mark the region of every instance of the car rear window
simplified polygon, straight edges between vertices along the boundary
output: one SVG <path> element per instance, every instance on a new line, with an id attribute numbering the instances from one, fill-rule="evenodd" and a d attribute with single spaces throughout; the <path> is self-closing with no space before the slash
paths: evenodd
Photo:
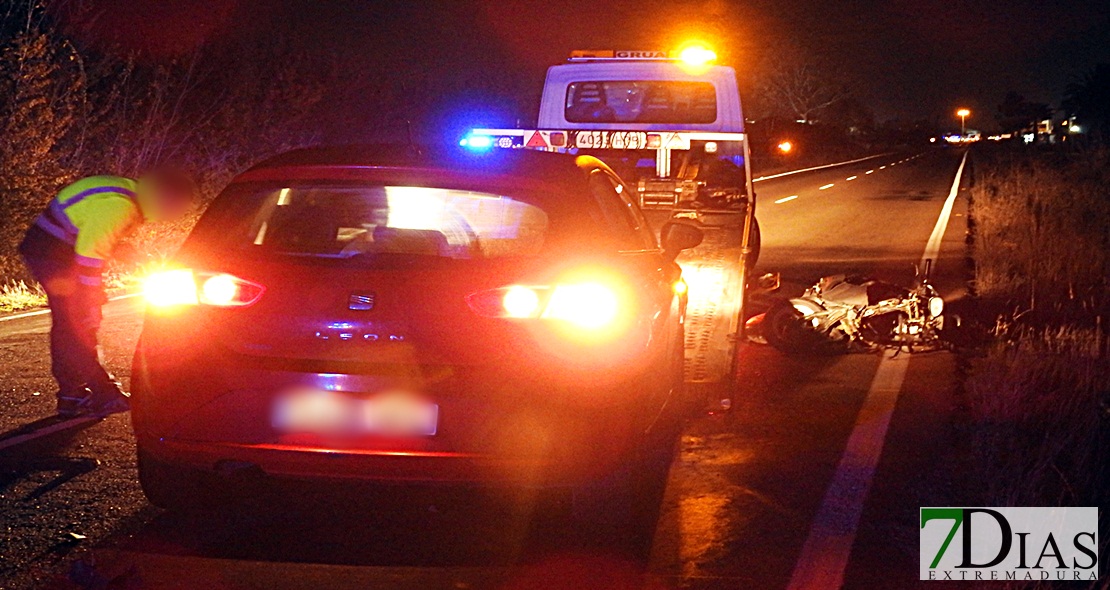
<path id="1" fill-rule="evenodd" d="M 657 123 L 711 124 L 717 120 L 717 106 L 715 86 L 708 82 L 666 81 L 578 81 L 568 85 L 565 103 L 565 117 L 568 122 L 577 123 Z"/>
<path id="2" fill-rule="evenodd" d="M 418 186 L 292 186 L 259 188 L 247 195 L 235 195 L 233 212 L 209 211 L 216 217 L 230 217 L 239 228 L 219 237 L 219 241 L 233 240 L 239 248 L 255 251 L 309 257 L 346 259 L 372 255 L 425 256 L 452 259 L 473 259 L 536 255 L 543 249 L 548 232 L 548 215 L 539 207 L 507 196 L 464 190 Z"/>

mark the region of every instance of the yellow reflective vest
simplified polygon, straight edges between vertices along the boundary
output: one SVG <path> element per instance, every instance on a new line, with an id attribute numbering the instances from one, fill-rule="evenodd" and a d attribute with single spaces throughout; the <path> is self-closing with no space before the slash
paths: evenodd
<path id="1" fill-rule="evenodd" d="M 101 285 L 103 269 L 115 246 L 131 229 L 143 221 L 136 181 L 128 178 L 112 176 L 92 176 L 77 181 L 62 189 L 42 214 L 35 221 L 36 225 L 56 238 L 72 246 L 79 271 L 78 280 L 84 285 L 97 287 Z"/>

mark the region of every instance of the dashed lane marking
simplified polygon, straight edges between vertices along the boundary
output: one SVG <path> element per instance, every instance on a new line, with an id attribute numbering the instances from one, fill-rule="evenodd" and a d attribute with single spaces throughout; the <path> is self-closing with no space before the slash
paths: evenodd
<path id="1" fill-rule="evenodd" d="M 842 162 L 791 171 L 756 178 L 751 182 L 758 182 L 795 174 L 846 165 L 882 157 L 890 154 L 889 152 Z"/>
<path id="2" fill-rule="evenodd" d="M 781 204 L 798 198 L 800 196 L 796 195 L 790 195 L 792 196 L 784 197 L 773 202 L 776 204 Z"/>
<path id="3" fill-rule="evenodd" d="M 819 190 L 826 190 L 836 185 L 834 183 L 830 183 L 819 187 Z"/>

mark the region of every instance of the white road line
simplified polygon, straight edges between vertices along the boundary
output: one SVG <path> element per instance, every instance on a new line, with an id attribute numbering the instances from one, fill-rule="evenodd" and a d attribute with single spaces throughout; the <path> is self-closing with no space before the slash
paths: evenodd
<path id="1" fill-rule="evenodd" d="M 894 356 L 887 352 L 880 362 L 843 454 L 813 522 L 788 585 L 788 590 L 833 590 L 841 588 L 862 513 L 885 442 L 886 436 L 909 363 L 908 355 Z M 967 156 L 966 151 L 956 173 L 952 187 L 926 246 L 923 258 L 936 258 L 960 183 Z"/>
<path id="2" fill-rule="evenodd" d="M 887 167 L 888 166 L 884 165 L 879 167 L 880 170 L 887 168 Z"/>
<path id="3" fill-rule="evenodd" d="M 852 176 L 848 177 L 847 176 L 846 181 L 852 181 L 858 178 L 858 176 L 854 175 Z"/>
<path id="4" fill-rule="evenodd" d="M 0 317 L 0 322 L 3 322 L 15 320 L 42 315 L 50 314 L 50 309 L 42 309 L 33 311 L 26 312 Z M 109 298 L 109 301 L 115 301 L 139 296 L 142 293 L 130 293 Z"/>
<path id="5" fill-rule="evenodd" d="M 922 265 L 925 259 L 936 259 L 939 253 L 940 247 L 951 215 L 955 200 L 958 194 L 962 175 L 966 162 L 967 156 L 966 150 L 957 170 L 956 175 L 949 194 L 944 203 L 936 224 L 926 246 L 922 259 Z"/>
<path id="6" fill-rule="evenodd" d="M 872 169 L 865 172 L 866 175 L 870 175 L 870 174 L 874 173 L 874 171 L 876 170 Z"/>
<path id="7" fill-rule="evenodd" d="M 33 430 L 27 433 L 0 440 L 0 451 L 26 443 L 39 438 L 76 427 L 81 425 L 99 420 L 99 418 L 88 416 L 81 416 L 72 418 L 41 428 Z"/>
<path id="8" fill-rule="evenodd" d="M 890 153 L 884 153 L 842 162 L 802 169 L 785 172 L 772 175 L 764 176 L 753 179 L 753 182 L 758 182 L 795 174 L 834 167 L 846 165 L 890 155 Z"/>
<path id="9" fill-rule="evenodd" d="M 826 190 L 836 185 L 834 183 L 830 183 L 819 187 L 819 190 Z"/>
<path id="10" fill-rule="evenodd" d="M 881 361 L 839 464 L 815 518 L 788 586 L 788 590 L 835 590 L 841 587 L 862 511 L 882 449 L 887 431 L 908 365 L 908 355 L 893 357 L 888 352 Z"/>
<path id="11" fill-rule="evenodd" d="M 793 195 L 792 196 L 784 197 L 773 202 L 776 204 L 781 204 L 798 198 L 798 195 Z"/>

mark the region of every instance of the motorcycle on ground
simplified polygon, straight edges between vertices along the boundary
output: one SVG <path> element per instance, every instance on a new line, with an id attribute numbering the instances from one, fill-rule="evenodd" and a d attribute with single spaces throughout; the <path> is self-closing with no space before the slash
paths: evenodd
<path id="1" fill-rule="evenodd" d="M 933 350 L 945 346 L 941 336 L 944 329 L 944 302 L 930 281 L 931 260 L 925 260 L 924 269 L 918 268 L 914 289 L 906 289 L 890 283 L 858 276 L 838 275 L 824 277 L 805 291 L 801 297 L 777 301 L 769 309 L 760 323 L 764 337 L 769 344 L 788 353 L 857 348 L 868 350 L 891 348 L 907 352 Z"/>

